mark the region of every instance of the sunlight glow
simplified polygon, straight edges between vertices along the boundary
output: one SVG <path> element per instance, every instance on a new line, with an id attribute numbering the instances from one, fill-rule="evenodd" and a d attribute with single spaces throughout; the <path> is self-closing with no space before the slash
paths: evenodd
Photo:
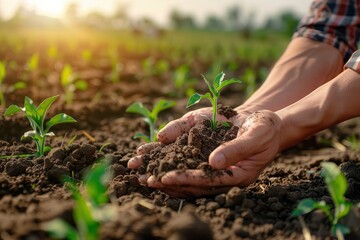
<path id="1" fill-rule="evenodd" d="M 59 18 L 63 16 L 64 11 L 69 1 L 67 0 L 26 0 L 26 7 L 30 10 L 34 10 L 37 14 L 55 18 Z"/>

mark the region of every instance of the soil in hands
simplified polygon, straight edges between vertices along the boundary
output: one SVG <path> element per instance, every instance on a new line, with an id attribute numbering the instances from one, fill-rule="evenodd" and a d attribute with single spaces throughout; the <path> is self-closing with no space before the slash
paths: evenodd
<path id="1" fill-rule="evenodd" d="M 160 145 L 143 156 L 144 164 L 137 170 L 141 174 L 148 173 L 159 179 L 169 171 L 178 170 L 180 171 L 188 169 L 201 169 L 209 176 L 215 176 L 218 174 L 222 174 L 224 172 L 214 171 L 207 161 L 212 151 L 223 143 L 234 139 L 237 135 L 239 127 L 229 124 L 219 123 L 218 129 L 212 130 L 209 120 L 205 120 L 203 125 L 192 127 L 188 133 L 185 133 L 178 137 L 175 142 L 167 145 Z M 228 118 L 235 116 L 237 113 L 229 107 L 220 105 L 219 112 Z"/>

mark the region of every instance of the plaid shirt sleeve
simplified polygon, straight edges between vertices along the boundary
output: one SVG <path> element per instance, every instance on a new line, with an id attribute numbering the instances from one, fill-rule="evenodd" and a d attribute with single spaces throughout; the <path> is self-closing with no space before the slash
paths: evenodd
<path id="1" fill-rule="evenodd" d="M 301 20 L 292 38 L 299 37 L 306 37 L 316 41 L 324 42 L 338 49 L 343 57 L 344 63 L 348 61 L 353 52 L 357 49 L 357 44 L 359 40 L 360 30 L 360 0 L 314 0 L 311 5 L 309 14 Z M 359 54 L 357 54 L 357 59 L 359 59 Z M 358 65 L 358 60 L 356 61 Z"/>
<path id="2" fill-rule="evenodd" d="M 350 68 L 356 71 L 360 74 L 360 50 L 357 50 L 351 57 L 347 63 L 345 64 L 345 68 Z"/>

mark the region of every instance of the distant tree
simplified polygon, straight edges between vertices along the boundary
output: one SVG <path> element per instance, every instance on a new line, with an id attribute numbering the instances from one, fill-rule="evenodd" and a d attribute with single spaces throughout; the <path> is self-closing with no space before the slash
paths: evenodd
<path id="1" fill-rule="evenodd" d="M 281 32 L 287 35 L 288 36 L 292 36 L 293 33 L 300 19 L 300 17 L 293 12 L 289 10 L 286 10 L 276 16 L 268 18 L 265 23 L 263 27 L 263 29 L 272 31 L 276 31 Z"/>
<path id="2" fill-rule="evenodd" d="M 175 29 L 195 29 L 197 28 L 197 24 L 193 17 L 194 16 L 183 14 L 176 10 L 172 10 L 169 16 L 170 24 L 171 27 Z"/>
<path id="3" fill-rule="evenodd" d="M 225 29 L 225 25 L 222 19 L 219 17 L 215 15 L 209 15 L 206 19 L 206 20 L 204 28 L 208 30 L 212 30 L 216 31 L 223 30 Z"/>
<path id="4" fill-rule="evenodd" d="M 288 36 L 292 36 L 293 33 L 299 21 L 300 17 L 296 14 L 290 10 L 286 11 L 284 11 L 280 16 L 280 20 L 282 24 L 282 28 L 284 33 Z"/>
<path id="5" fill-rule="evenodd" d="M 249 13 L 244 21 L 244 25 L 243 23 L 241 34 L 244 36 L 242 37 L 248 38 L 250 37 L 255 27 L 254 24 L 255 16 L 256 18 L 255 11 L 254 13 L 253 11 Z"/>
<path id="6" fill-rule="evenodd" d="M 9 25 L 12 26 L 20 26 L 23 22 L 27 15 L 29 15 L 29 11 L 21 4 L 20 4 L 15 11 L 12 17 L 8 22 Z"/>
<path id="7" fill-rule="evenodd" d="M 228 8 L 226 12 L 226 19 L 228 26 L 229 30 L 238 30 L 240 27 L 240 20 L 241 12 L 239 7 L 237 6 L 233 6 L 229 8 Z"/>
<path id="8" fill-rule="evenodd" d="M 67 6 L 65 10 L 65 14 L 67 18 L 71 21 L 73 21 L 77 19 L 78 17 L 78 5 L 74 2 L 73 2 L 68 5 Z"/>
<path id="9" fill-rule="evenodd" d="M 85 21 L 86 25 L 91 26 L 89 27 L 102 28 L 107 27 L 107 19 L 104 15 L 99 12 L 95 11 L 91 11 L 85 18 Z"/>
<path id="10" fill-rule="evenodd" d="M 118 5 L 115 9 L 115 10 L 112 16 L 111 17 L 113 26 L 116 28 L 124 28 L 128 26 L 130 22 L 129 15 L 128 17 L 127 7 L 123 5 Z"/>

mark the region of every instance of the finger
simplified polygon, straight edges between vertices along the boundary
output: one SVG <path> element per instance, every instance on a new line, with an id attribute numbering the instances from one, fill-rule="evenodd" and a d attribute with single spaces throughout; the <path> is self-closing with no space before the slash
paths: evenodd
<path id="1" fill-rule="evenodd" d="M 161 143 L 157 142 L 150 142 L 152 143 L 147 143 L 142 145 L 137 148 L 137 154 L 140 155 L 148 153 L 155 148 L 161 145 Z"/>
<path id="2" fill-rule="evenodd" d="M 162 143 L 167 144 L 171 143 L 175 141 L 177 137 L 187 132 L 195 125 L 194 117 L 192 114 L 185 116 L 176 120 L 170 122 L 162 129 L 158 132 L 158 140 Z"/>
<path id="3" fill-rule="evenodd" d="M 258 145 L 259 143 L 249 136 L 241 136 L 230 141 L 222 144 L 211 153 L 209 157 L 209 164 L 215 169 L 223 169 L 229 166 L 234 165 L 240 161 L 248 158 L 252 155 L 256 153 L 257 150 L 261 149 Z"/>
<path id="4" fill-rule="evenodd" d="M 212 152 L 209 157 L 209 162 L 212 167 L 216 169 L 223 169 L 229 166 L 234 165 L 240 161 L 247 159 L 254 155 L 264 151 L 272 145 L 272 139 L 275 135 L 279 124 L 277 121 L 280 121 L 274 117 L 275 114 L 268 115 L 264 112 L 258 112 L 247 118 L 247 119 L 239 130 L 237 138 L 234 139 L 221 145 Z"/>
<path id="5" fill-rule="evenodd" d="M 141 155 L 137 155 L 139 156 L 136 156 L 130 159 L 127 164 L 128 168 L 132 169 L 136 169 L 140 167 L 143 163 L 143 159 Z"/>
<path id="6" fill-rule="evenodd" d="M 237 185 L 240 186 L 247 186 L 255 180 L 257 176 L 253 176 L 253 174 L 247 171 L 242 168 L 236 166 L 232 166 L 224 170 L 219 171 L 212 176 L 208 176 L 203 170 L 197 170 L 175 171 L 171 171 L 167 173 L 162 177 L 161 181 L 163 185 L 170 186 L 186 186 L 201 187 L 205 186 L 212 187 L 224 187 Z"/>
<path id="7" fill-rule="evenodd" d="M 231 188 L 227 186 L 215 187 L 211 187 L 207 188 L 203 186 L 199 187 L 189 186 L 181 186 L 177 185 L 169 186 L 164 184 L 155 178 L 156 177 L 151 176 L 150 178 L 149 176 L 147 183 L 149 187 L 151 187 L 159 189 L 164 192 L 174 197 L 183 198 L 187 198 L 203 196 L 207 196 L 214 195 L 226 192 Z"/>

